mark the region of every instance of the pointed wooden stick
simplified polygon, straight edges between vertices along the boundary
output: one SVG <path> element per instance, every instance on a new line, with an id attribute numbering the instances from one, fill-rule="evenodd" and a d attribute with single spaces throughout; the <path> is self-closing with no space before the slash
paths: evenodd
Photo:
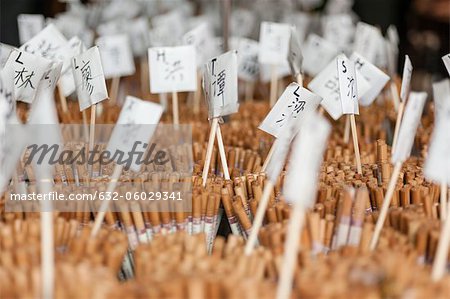
<path id="1" fill-rule="evenodd" d="M 374 232 L 370 244 L 370 250 L 374 250 L 376 248 L 379 238 L 382 229 L 387 215 L 388 211 L 395 189 L 398 178 L 401 170 L 402 164 L 401 162 L 396 163 L 388 185 L 388 187 L 382 206 L 380 213 L 378 217 Z"/>
<path id="2" fill-rule="evenodd" d="M 303 87 L 303 77 L 301 73 L 300 73 L 296 75 L 297 82 L 298 84 Z"/>
<path id="3" fill-rule="evenodd" d="M 448 206 L 447 199 L 447 185 L 446 183 L 442 183 L 441 185 L 440 192 L 440 214 L 441 220 L 443 223 L 446 219 L 448 215 L 447 214 L 447 204 Z"/>
<path id="4" fill-rule="evenodd" d="M 434 259 L 431 276 L 433 281 L 439 281 L 445 275 L 450 244 L 450 217 L 447 217 L 442 227 L 439 240 L 438 245 Z M 447 215 L 450 215 L 450 205 L 447 205 Z"/>
<path id="5" fill-rule="evenodd" d="M 354 114 L 350 114 L 350 121 L 354 148 L 356 161 L 357 167 L 357 172 L 360 174 L 362 174 L 362 170 L 360 153 L 359 149 L 358 138 L 356 127 L 355 117 Z"/>
<path id="6" fill-rule="evenodd" d="M 89 142 L 88 155 L 88 159 L 89 159 L 91 152 L 93 149 L 94 145 L 95 133 L 96 113 L 96 105 L 98 104 L 93 104 L 91 107 L 90 127 L 89 134 Z M 91 162 L 90 164 L 88 160 L 88 171 L 89 177 L 93 176 L 92 175 L 92 167 Z"/>
<path id="7" fill-rule="evenodd" d="M 91 235 L 92 238 L 96 237 L 100 229 L 107 211 L 108 211 L 109 204 L 110 200 L 104 200 L 101 204 L 95 219 L 94 224 L 92 228 Z M 116 164 L 113 171 L 110 181 L 107 187 L 107 194 L 112 194 L 114 191 L 116 187 L 121 174 L 123 166 L 122 165 L 118 165 Z"/>
<path id="8" fill-rule="evenodd" d="M 397 112 L 397 116 L 393 139 L 391 152 L 393 153 L 396 146 L 397 141 L 400 128 L 400 126 L 404 110 L 405 106 L 405 102 L 403 101 L 401 102 L 400 103 L 399 108 Z"/>
<path id="9" fill-rule="evenodd" d="M 275 150 L 275 141 L 274 141 L 268 153 L 261 169 L 261 172 L 265 172 L 266 169 L 272 157 Z"/>
<path id="10" fill-rule="evenodd" d="M 215 137 L 218 125 L 219 118 L 213 118 L 212 121 L 210 133 L 208 141 L 207 150 L 205 159 L 204 164 L 202 176 L 202 184 L 204 188 L 206 185 L 209 169 L 211 160 Z"/>
<path id="11" fill-rule="evenodd" d="M 277 71 L 277 67 L 276 65 L 272 65 L 271 74 L 270 94 L 270 107 L 274 107 L 272 106 L 276 103 L 277 97 L 278 88 Z"/>
<path id="12" fill-rule="evenodd" d="M 304 214 L 305 212 L 301 204 L 294 204 L 294 205 L 290 219 L 284 248 L 285 252 L 282 263 L 280 278 L 278 285 L 276 297 L 278 299 L 286 299 L 290 298 L 292 287 L 293 277 L 297 263 L 297 255 L 298 251 L 301 232 L 304 221 Z"/>
<path id="13" fill-rule="evenodd" d="M 117 103 L 117 99 L 119 90 L 120 82 L 120 77 L 116 77 L 112 78 L 110 93 L 110 98 L 112 102 L 112 104 L 116 104 Z"/>
<path id="14" fill-rule="evenodd" d="M 223 170 L 224 178 L 227 180 L 231 179 L 230 178 L 226 155 L 223 142 L 220 126 L 219 124 L 217 127 L 216 134 L 221 162 Z"/>
<path id="15" fill-rule="evenodd" d="M 68 109 L 67 100 L 62 90 L 62 89 L 58 83 L 57 87 L 59 96 L 61 103 L 61 105 L 63 113 L 68 113 Z"/>
<path id="16" fill-rule="evenodd" d="M 257 241 L 258 234 L 261 227 L 268 204 L 269 203 L 270 195 L 273 189 L 273 183 L 268 179 L 264 186 L 264 189 L 261 198 L 260 202 L 259 202 L 255 218 L 254 218 L 251 230 L 250 235 L 247 241 L 244 253 L 248 256 L 251 255 L 256 245 Z"/>
<path id="17" fill-rule="evenodd" d="M 347 144 L 349 143 L 350 133 L 350 117 L 351 116 L 347 115 L 345 123 L 344 131 L 344 135 L 343 140 L 345 144 Z"/>
<path id="18" fill-rule="evenodd" d="M 176 129 L 178 127 L 179 123 L 179 115 L 178 100 L 178 96 L 177 92 L 172 92 L 172 109 L 173 119 L 173 123 Z"/>

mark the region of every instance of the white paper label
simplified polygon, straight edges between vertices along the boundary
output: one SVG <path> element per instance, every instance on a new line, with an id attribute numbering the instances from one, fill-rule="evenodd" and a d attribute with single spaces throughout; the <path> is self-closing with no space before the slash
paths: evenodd
<path id="1" fill-rule="evenodd" d="M 235 113 L 238 111 L 239 106 L 238 102 L 237 77 L 237 55 L 236 51 L 230 51 L 212 59 L 206 64 L 205 71 L 203 78 L 203 84 L 208 104 L 209 117 L 211 118 L 223 116 Z"/>
<path id="2" fill-rule="evenodd" d="M 298 39 L 295 28 L 291 28 L 291 33 L 289 45 L 289 50 L 287 59 L 293 75 L 296 76 L 302 73 L 302 70 L 301 72 L 303 58 L 300 46 L 300 42 Z"/>
<path id="3" fill-rule="evenodd" d="M 435 182 L 450 184 L 450 133 L 450 110 L 445 110 L 437 121 L 433 133 L 424 167 L 424 173 L 426 178 Z"/>
<path id="4" fill-rule="evenodd" d="M 254 31 L 257 20 L 255 15 L 252 11 L 244 9 L 234 9 L 231 15 L 230 24 L 230 30 L 233 36 L 242 37 L 247 37 L 251 36 Z"/>
<path id="5" fill-rule="evenodd" d="M 129 76 L 135 73 L 135 69 L 134 62 L 128 38 L 124 33 L 120 35 L 110 35 L 101 37 L 96 40 L 96 43 L 99 49 L 105 77 L 107 79 L 116 77 L 120 77 Z"/>
<path id="6" fill-rule="evenodd" d="M 405 101 L 407 100 L 410 89 L 410 83 L 412 75 L 413 67 L 408 55 L 405 55 L 405 61 L 403 71 L 401 88 L 400 95 L 401 101 Z"/>
<path id="7" fill-rule="evenodd" d="M 12 46 L 2 43 L 0 43 L 0 69 L 4 68 L 5 65 L 10 55 L 15 48 Z"/>
<path id="8" fill-rule="evenodd" d="M 356 76 L 354 62 L 350 61 L 344 54 L 340 54 L 337 58 L 337 64 L 339 87 L 342 109 L 343 114 L 359 114 L 358 98 Z"/>
<path id="9" fill-rule="evenodd" d="M 147 101 L 144 101 L 128 95 L 124 104 L 118 119 L 117 124 L 114 129 L 107 147 L 107 150 L 112 153 L 116 152 L 118 150 L 128 153 L 132 150 L 134 146 L 145 151 L 143 144 L 149 142 L 157 126 L 152 126 L 152 129 L 145 125 L 151 124 L 158 125 L 163 109 L 161 105 Z M 136 172 L 140 170 L 140 165 L 134 162 L 131 166 L 131 169 Z M 135 142 L 142 142 L 139 144 Z"/>
<path id="10" fill-rule="evenodd" d="M 432 84 L 434 98 L 435 110 L 434 109 L 435 114 L 436 122 L 438 122 L 441 115 L 446 115 L 447 111 L 449 111 L 450 109 L 450 79 L 445 79 L 443 80 Z"/>
<path id="11" fill-rule="evenodd" d="M 371 25 L 362 22 L 358 22 L 356 29 L 355 38 L 353 49 L 353 51 L 359 53 L 365 57 L 369 62 L 374 63 L 378 50 L 379 45 L 379 41 L 381 36 L 379 29 Z"/>
<path id="12" fill-rule="evenodd" d="M 331 126 L 325 118 L 314 113 L 307 116 L 302 123 L 298 137 L 294 141 L 292 147 L 292 153 L 285 180 L 283 192 L 287 201 L 300 204 L 305 208 L 311 207 L 314 203 L 317 182 L 317 178 L 329 134 L 331 130 Z"/>
<path id="13" fill-rule="evenodd" d="M 354 62 L 356 71 L 357 71 L 366 79 L 370 86 L 369 90 L 363 94 L 359 96 L 360 104 L 363 106 L 368 106 L 374 101 L 385 85 L 389 81 L 389 77 L 383 72 L 367 60 L 362 56 L 354 52 L 350 59 Z M 357 75 L 357 80 L 359 83 L 360 79 Z"/>
<path id="14" fill-rule="evenodd" d="M 98 48 L 96 46 L 79 55 L 72 58 L 72 65 L 78 98 L 80 109 L 82 111 L 94 104 L 98 103 L 108 98 L 108 95 L 100 56 Z"/>
<path id="15" fill-rule="evenodd" d="M 194 91 L 197 89 L 196 60 L 195 48 L 192 46 L 181 46 L 177 47 L 150 48 L 148 51 L 149 58 L 150 86 L 151 93 L 177 92 L 184 91 Z"/>
<path id="16" fill-rule="evenodd" d="M 203 22 L 195 28 L 188 32 L 183 36 L 183 42 L 187 45 L 191 45 L 195 47 L 196 54 L 197 68 L 203 65 L 209 57 L 210 53 L 208 49 L 209 44 L 208 43 L 208 39 L 212 38 L 212 34 L 210 31 L 207 23 Z"/>
<path id="17" fill-rule="evenodd" d="M 411 92 L 404 112 L 400 127 L 397 143 L 393 154 L 391 158 L 392 163 L 395 164 L 399 162 L 404 162 L 410 155 L 416 132 L 418 126 L 420 121 L 423 109 L 427 96 L 427 92 Z"/>
<path id="18" fill-rule="evenodd" d="M 11 71 L 14 77 L 14 94 L 17 101 L 21 101 L 31 104 L 35 98 L 38 87 L 44 75 L 49 69 L 52 63 L 52 62 L 44 58 L 21 51 L 17 50 L 14 50 L 9 57 L 9 58 L 5 65 L 5 69 Z"/>
<path id="19" fill-rule="evenodd" d="M 302 52 L 304 57 L 303 62 L 303 68 L 305 72 L 311 76 L 315 76 L 325 68 L 335 57 L 338 53 L 336 47 L 331 43 L 315 34 L 310 34 L 307 39 Z"/>
<path id="20" fill-rule="evenodd" d="M 29 40 L 41 31 L 44 27 L 44 16 L 40 14 L 20 14 L 17 19 L 18 23 L 18 27 L 20 43 L 23 44 Z"/>
<path id="21" fill-rule="evenodd" d="M 322 99 L 321 97 L 315 94 L 295 83 L 291 83 L 285 90 L 258 128 L 278 138 L 286 128 L 290 128 L 288 124 L 292 122 L 296 123 L 299 119 L 304 118 L 306 114 L 316 110 Z"/>
<path id="22" fill-rule="evenodd" d="M 256 41 L 245 38 L 231 38 L 230 41 L 230 48 L 237 50 L 238 64 L 238 78 L 248 81 L 255 81 L 258 79 L 260 68 L 258 61 L 259 43 Z"/>
<path id="23" fill-rule="evenodd" d="M 340 95 L 339 82 L 337 68 L 337 63 L 335 59 L 330 62 L 326 68 L 319 73 L 308 85 L 309 89 L 323 98 L 321 104 L 324 109 L 329 113 L 331 117 L 335 120 L 339 119 L 343 114 L 341 101 L 340 100 Z M 356 71 L 357 81 L 358 79 L 357 90 L 357 94 L 363 94 L 369 89 L 369 85 L 367 81 L 360 75 L 358 71 Z"/>
<path id="24" fill-rule="evenodd" d="M 443 56 L 442 59 L 447 70 L 450 76 L 450 53 L 448 54 Z"/>
<path id="25" fill-rule="evenodd" d="M 67 40 L 58 30 L 53 24 L 50 24 L 41 31 L 31 39 L 21 46 L 19 50 L 33 54 L 38 55 L 50 60 L 57 60 L 57 55 L 61 48 L 65 46 L 67 42 Z"/>
<path id="26" fill-rule="evenodd" d="M 335 45 L 341 50 L 347 50 L 353 38 L 355 32 L 355 28 L 353 24 L 351 16 L 348 14 L 340 14 L 336 15 L 329 15 L 324 17 L 323 22 L 323 38 Z"/>
<path id="27" fill-rule="evenodd" d="M 291 26 L 287 24 L 265 22 L 261 22 L 260 35 L 259 43 L 260 41 L 259 56 L 259 62 L 263 64 L 280 65 L 285 61 L 288 53 L 289 47 L 289 43 L 291 32 Z"/>

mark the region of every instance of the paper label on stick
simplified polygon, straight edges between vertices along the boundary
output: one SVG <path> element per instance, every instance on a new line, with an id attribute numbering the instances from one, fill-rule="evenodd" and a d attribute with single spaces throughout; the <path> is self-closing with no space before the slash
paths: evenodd
<path id="1" fill-rule="evenodd" d="M 405 55 L 405 61 L 403 71 L 401 88 L 400 95 L 401 101 L 405 101 L 407 100 L 410 89 L 410 83 L 412 75 L 413 67 L 408 55 Z"/>
<path id="2" fill-rule="evenodd" d="M 260 67 L 258 61 L 259 43 L 253 40 L 245 38 L 231 38 L 230 41 L 231 48 L 237 50 L 238 66 L 238 77 L 241 79 L 252 82 L 257 80 L 259 75 Z"/>
<path id="3" fill-rule="evenodd" d="M 325 69 L 320 72 L 308 85 L 309 89 L 323 98 L 321 104 L 324 109 L 329 113 L 331 117 L 335 120 L 339 119 L 343 115 L 342 105 L 340 99 L 339 79 L 338 77 L 337 64 L 336 60 L 332 60 Z M 358 79 L 357 90 L 357 94 L 363 94 L 369 89 L 369 85 L 367 81 L 359 73 L 359 71 L 356 71 L 357 81 Z"/>
<path id="4" fill-rule="evenodd" d="M 410 155 L 416 132 L 418 126 L 420 121 L 424 105 L 426 101 L 427 96 L 427 92 L 411 92 L 405 109 L 401 123 L 396 147 L 393 154 L 391 158 L 392 163 L 395 164 L 400 162 L 404 162 Z"/>
<path id="5" fill-rule="evenodd" d="M 41 31 L 31 39 L 21 46 L 19 50 L 33 54 L 38 55 L 50 60 L 58 60 L 57 55 L 59 50 L 67 44 L 67 40 L 58 30 L 53 24 L 50 24 Z"/>
<path id="6" fill-rule="evenodd" d="M 0 43 L 0 69 L 4 68 L 5 65 L 10 55 L 15 48 L 12 46 L 2 43 Z"/>
<path id="7" fill-rule="evenodd" d="M 195 46 L 197 67 L 202 66 L 210 56 L 210 52 L 208 49 L 209 44 L 208 43 L 208 39 L 212 38 L 212 34 L 209 29 L 208 24 L 209 23 L 203 22 L 193 29 L 188 32 L 184 34 L 183 39 L 184 44 L 194 46 Z"/>
<path id="8" fill-rule="evenodd" d="M 260 44 L 258 60 L 261 64 L 280 65 L 285 62 L 288 53 L 289 47 L 289 43 L 291 32 L 291 26 L 287 24 L 266 22 L 262 22 L 260 29 L 260 36 L 259 40 Z"/>
<path id="9" fill-rule="evenodd" d="M 29 40 L 37 34 L 44 28 L 45 21 L 43 15 L 39 14 L 20 14 L 17 18 L 20 43 L 23 44 Z"/>
<path id="10" fill-rule="evenodd" d="M 443 111 L 442 116 L 437 121 L 433 133 L 424 167 L 424 173 L 426 178 L 435 182 L 441 183 L 450 184 L 450 133 L 450 110 Z"/>
<path id="11" fill-rule="evenodd" d="M 322 98 L 297 84 L 298 83 L 291 83 L 285 90 L 258 128 L 277 138 L 281 136 L 283 131 L 284 131 L 291 127 L 289 123 L 295 123 L 306 115 L 316 110 Z"/>
<path id="12" fill-rule="evenodd" d="M 447 71 L 449 74 L 450 76 L 450 53 L 448 54 L 443 56 L 442 59 L 447 70 Z"/>
<path id="13" fill-rule="evenodd" d="M 288 57 L 287 57 L 291 71 L 294 76 L 296 76 L 302 73 L 302 64 L 303 58 L 300 45 L 300 41 L 298 39 L 295 28 L 291 28 L 291 34 L 290 38 L 289 47 Z"/>
<path id="14" fill-rule="evenodd" d="M 74 77 L 71 65 L 72 61 L 72 57 L 80 54 L 86 50 L 81 40 L 77 37 L 73 37 L 73 38 L 69 40 L 66 46 L 62 48 L 60 52 L 59 57 L 63 62 L 62 73 L 61 77 L 59 81 L 59 89 L 60 87 L 64 96 L 68 96 L 76 90 Z"/>
<path id="15" fill-rule="evenodd" d="M 84 52 L 83 53 L 72 58 L 72 66 L 80 108 L 80 112 L 94 104 L 98 103 L 108 98 L 107 90 L 100 55 L 98 48 L 95 46 Z"/>
<path id="16" fill-rule="evenodd" d="M 348 14 L 340 14 L 336 15 L 328 15 L 323 18 L 323 38 L 335 45 L 341 50 L 347 50 L 353 38 L 355 32 L 355 28 L 353 24 L 351 16 Z"/>
<path id="17" fill-rule="evenodd" d="M 305 72 L 311 76 L 315 76 L 325 68 L 330 61 L 332 61 L 338 53 L 336 47 L 331 43 L 326 40 L 315 34 L 310 34 L 307 39 L 302 52 L 304 57 L 303 62 L 303 68 Z"/>
<path id="18" fill-rule="evenodd" d="M 369 62 L 374 63 L 377 53 L 380 39 L 381 35 L 380 30 L 374 26 L 362 22 L 358 22 L 356 29 L 355 38 L 353 49 L 353 51 L 359 53 L 365 57 Z"/>
<path id="19" fill-rule="evenodd" d="M 368 106 L 374 101 L 385 85 L 389 81 L 389 77 L 383 72 L 367 60 L 362 56 L 355 52 L 354 52 L 350 59 L 354 62 L 356 71 L 360 71 L 359 72 L 364 78 L 369 83 L 370 87 L 368 91 L 361 95 L 359 95 L 360 103 L 363 106 Z M 360 79 L 357 75 L 357 80 L 359 83 Z"/>
<path id="20" fill-rule="evenodd" d="M 293 141 L 291 158 L 289 162 L 283 192 L 287 201 L 294 203 L 301 204 L 305 209 L 310 207 L 314 204 L 318 173 L 321 165 L 328 137 L 331 130 L 331 126 L 325 118 L 316 113 L 312 113 L 306 117 L 302 123 L 298 137 Z"/>
<path id="21" fill-rule="evenodd" d="M 124 33 L 120 35 L 110 35 L 101 37 L 96 40 L 97 45 L 99 50 L 104 72 L 104 75 L 106 79 L 117 77 L 129 76 L 135 73 L 135 69 L 134 62 L 128 38 Z"/>
<path id="22" fill-rule="evenodd" d="M 131 152 L 133 148 L 141 150 L 145 150 L 144 143 L 148 144 L 154 132 L 162 114 L 163 110 L 162 106 L 158 104 L 141 100 L 131 96 L 127 96 L 116 125 L 113 131 L 107 147 L 107 151 L 112 152 L 121 151 L 125 153 Z M 133 162 L 130 169 L 136 172 L 140 170 L 140 165 Z M 150 130 L 148 124 L 155 124 Z"/>
<path id="23" fill-rule="evenodd" d="M 443 80 L 432 84 L 434 99 L 434 109 L 436 121 L 437 122 L 441 116 L 442 115 L 446 115 L 447 111 L 449 111 L 450 109 L 450 79 L 445 79 Z"/>
<path id="24" fill-rule="evenodd" d="M 5 69 L 9 70 L 14 75 L 14 94 L 17 101 L 22 101 L 31 104 L 35 98 L 38 87 L 45 73 L 51 66 L 52 62 L 44 58 L 21 51 L 17 50 L 14 50 L 9 57 L 5 65 Z"/>
<path id="25" fill-rule="evenodd" d="M 205 95 L 208 105 L 209 119 L 232 114 L 237 112 L 239 107 L 238 101 L 237 78 L 237 55 L 236 51 L 230 51 L 210 60 L 206 65 L 203 80 L 203 87 L 205 91 Z"/>
<path id="26" fill-rule="evenodd" d="M 338 79 L 339 83 L 339 91 L 343 114 L 359 114 L 358 96 L 357 89 L 357 83 L 354 62 L 349 60 L 344 54 L 340 54 L 337 58 Z"/>
<path id="27" fill-rule="evenodd" d="M 148 50 L 149 60 L 150 86 L 150 92 L 153 93 L 175 92 L 188 91 L 195 91 L 197 88 L 197 75 L 196 71 L 197 67 L 196 63 L 195 50 L 194 46 L 181 46 L 177 47 L 171 47 L 151 48 Z"/>

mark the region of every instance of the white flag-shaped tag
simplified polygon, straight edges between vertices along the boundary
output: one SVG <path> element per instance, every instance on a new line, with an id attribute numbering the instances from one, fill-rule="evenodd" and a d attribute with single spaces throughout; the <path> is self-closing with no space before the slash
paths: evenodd
<path id="1" fill-rule="evenodd" d="M 99 49 L 104 72 L 104 75 L 106 79 L 117 77 L 122 77 L 129 76 L 135 73 L 135 67 L 133 58 L 129 43 L 128 36 L 124 34 L 118 35 L 110 35 L 101 37 L 96 40 L 96 44 Z"/>
<path id="2" fill-rule="evenodd" d="M 355 69 L 366 79 L 370 86 L 369 90 L 363 94 L 359 96 L 359 101 L 362 106 L 368 106 L 374 101 L 385 85 L 389 80 L 389 76 L 372 64 L 362 56 L 354 52 L 351 57 L 351 61 L 355 64 Z M 360 76 L 359 78 L 357 74 L 357 81 L 360 82 Z"/>
<path id="3" fill-rule="evenodd" d="M 447 71 L 449 74 L 450 76 L 450 53 L 448 54 L 443 56 L 442 59 L 447 70 Z"/>
<path id="4" fill-rule="evenodd" d="M 43 15 L 39 14 L 20 14 L 17 19 L 18 23 L 18 27 L 20 43 L 23 44 L 29 40 L 41 31 L 44 27 L 45 20 Z"/>
<path id="5" fill-rule="evenodd" d="M 266 22 L 261 23 L 259 43 L 260 43 L 258 60 L 262 64 L 279 65 L 283 64 L 286 60 L 289 48 L 289 43 L 291 32 L 291 26 L 288 24 Z"/>
<path id="6" fill-rule="evenodd" d="M 238 64 L 238 77 L 246 81 L 255 81 L 258 79 L 260 67 L 258 61 L 259 43 L 253 40 L 245 38 L 231 38 L 230 41 L 231 48 L 237 50 Z"/>
<path id="7" fill-rule="evenodd" d="M 450 79 L 445 79 L 443 80 L 432 84 L 434 98 L 435 110 L 435 117 L 437 121 L 441 116 L 442 115 L 446 115 L 449 110 L 450 112 Z"/>
<path id="8" fill-rule="evenodd" d="M 314 113 L 307 116 L 302 123 L 299 134 L 292 144 L 292 155 L 288 165 L 288 170 L 285 179 L 283 193 L 287 201 L 294 203 L 301 204 L 305 209 L 311 207 L 314 203 L 318 173 L 320 168 L 328 137 L 331 130 L 331 126 L 325 118 Z"/>
<path id="9" fill-rule="evenodd" d="M 435 182 L 441 183 L 450 184 L 450 114 L 450 110 L 446 110 L 437 121 L 433 133 L 424 167 L 424 173 L 426 178 Z"/>
<path id="10" fill-rule="evenodd" d="M 234 9 L 231 15 L 230 22 L 230 29 L 234 36 L 241 37 L 247 37 L 251 36 L 254 31 L 257 20 L 255 13 L 249 10 L 243 9 Z"/>
<path id="11" fill-rule="evenodd" d="M 401 101 L 405 101 L 407 100 L 410 89 L 410 84 L 412 75 L 413 67 L 408 55 L 405 55 L 405 61 L 403 71 L 401 88 L 400 95 Z"/>
<path id="12" fill-rule="evenodd" d="M 329 15 L 323 18 L 323 38 L 335 45 L 342 50 L 347 50 L 351 42 L 355 32 L 355 28 L 353 24 L 351 16 L 348 14 L 340 14 L 336 15 Z"/>
<path id="13" fill-rule="evenodd" d="M 307 39 L 305 45 L 302 49 L 303 57 L 303 68 L 305 72 L 311 76 L 315 76 L 325 68 L 329 62 L 333 60 L 338 53 L 336 48 L 333 44 L 326 40 L 315 34 L 310 34 Z"/>
<path id="14" fill-rule="evenodd" d="M 134 147 L 139 150 L 145 151 L 144 143 L 148 144 L 158 124 L 164 108 L 158 104 L 141 100 L 131 96 L 127 96 L 116 125 L 112 133 L 107 149 L 110 153 L 114 153 L 117 151 L 122 151 L 127 155 Z M 140 165 L 133 161 L 131 169 L 137 173 L 140 169 Z M 134 156 L 129 158 L 136 159 Z"/>
<path id="15" fill-rule="evenodd" d="M 209 119 L 236 113 L 239 107 L 238 101 L 237 78 L 237 55 L 236 51 L 230 51 L 210 60 L 205 66 L 205 70 L 203 78 L 203 86 L 205 91 L 205 95 L 208 105 Z"/>
<path id="16" fill-rule="evenodd" d="M 298 39 L 295 28 L 291 28 L 291 33 L 289 45 L 289 50 L 287 59 L 292 72 L 293 76 L 297 76 L 303 72 L 301 71 L 303 58 L 300 46 L 300 42 Z"/>
<path id="17" fill-rule="evenodd" d="M 58 30 L 53 24 L 50 24 L 41 31 L 31 39 L 21 46 L 19 50 L 33 54 L 38 55 L 50 60 L 57 60 L 57 56 L 60 49 L 66 45 L 67 40 Z"/>
<path id="18" fill-rule="evenodd" d="M 15 48 L 12 46 L 2 43 L 0 43 L 0 69 L 4 68 L 5 65 L 11 53 L 12 53 Z"/>
<path id="19" fill-rule="evenodd" d="M 86 50 L 81 40 L 77 37 L 72 37 L 68 42 L 66 46 L 62 48 L 59 57 L 63 62 L 62 73 L 59 82 L 59 87 L 64 95 L 64 96 L 68 96 L 73 93 L 76 89 L 75 84 L 72 68 L 72 57 L 76 56 L 80 54 Z"/>
<path id="20" fill-rule="evenodd" d="M 354 62 L 349 60 L 344 54 L 340 54 L 337 58 L 337 62 L 338 76 L 340 96 L 342 106 L 342 110 L 344 114 L 359 114 L 358 96 L 357 89 L 357 82 L 355 69 Z"/>
<path id="21" fill-rule="evenodd" d="M 176 92 L 185 91 L 194 91 L 197 89 L 196 56 L 194 46 L 181 46 L 177 47 L 170 47 L 152 48 L 148 49 L 149 60 L 150 84 L 150 93 L 156 93 Z"/>
<path id="22" fill-rule="evenodd" d="M 327 67 L 320 72 L 308 85 L 309 89 L 323 98 L 321 104 L 323 108 L 327 111 L 334 120 L 338 119 L 342 116 L 343 112 L 340 97 L 339 81 L 338 77 L 337 64 L 336 59 L 335 59 L 329 63 Z M 357 94 L 362 95 L 370 88 L 369 83 L 365 80 L 363 76 L 359 74 L 359 71 L 356 71 L 357 80 L 358 80 L 357 87 Z"/>
<path id="23" fill-rule="evenodd" d="M 197 67 L 199 67 L 203 65 L 209 57 L 208 43 L 208 39 L 212 38 L 212 34 L 209 29 L 208 24 L 209 23 L 203 22 L 195 28 L 183 35 L 183 40 L 184 44 L 195 46 Z"/>
<path id="24" fill-rule="evenodd" d="M 303 118 L 308 114 L 316 110 L 321 101 L 321 97 L 315 94 L 295 83 L 291 83 L 285 90 L 258 128 L 277 138 L 281 136 L 282 132 L 289 128 L 289 123 L 297 123 L 299 119 Z"/>
<path id="25" fill-rule="evenodd" d="M 353 51 L 359 53 L 365 57 L 369 62 L 374 63 L 378 50 L 381 34 L 379 29 L 371 25 L 361 22 L 359 22 L 356 27 L 355 40 L 354 42 Z"/>
<path id="26" fill-rule="evenodd" d="M 427 92 L 411 92 L 404 112 L 400 127 L 397 144 L 395 148 L 394 152 L 391 158 L 392 163 L 395 164 L 400 162 L 404 162 L 410 155 L 416 132 L 418 126 L 420 121 L 423 109 L 427 96 Z"/>
<path id="27" fill-rule="evenodd" d="M 4 67 L 14 74 L 14 93 L 16 100 L 31 104 L 35 98 L 37 90 L 41 80 L 50 67 L 52 62 L 44 58 L 25 52 L 17 50 L 14 50 L 9 57 Z"/>
<path id="28" fill-rule="evenodd" d="M 80 109 L 82 111 L 91 106 L 108 98 L 108 95 L 100 56 L 98 48 L 96 46 L 72 58 L 72 66 L 76 87 Z"/>

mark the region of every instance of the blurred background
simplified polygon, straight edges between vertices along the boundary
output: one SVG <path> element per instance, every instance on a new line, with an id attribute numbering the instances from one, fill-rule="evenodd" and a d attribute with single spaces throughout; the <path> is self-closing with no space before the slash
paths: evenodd
<path id="1" fill-rule="evenodd" d="M 400 74 L 403 66 L 404 55 L 408 54 L 413 62 L 415 73 L 413 80 L 413 88 L 426 90 L 430 86 L 422 86 L 426 80 L 422 80 L 424 75 L 432 81 L 436 81 L 447 75 L 445 68 L 441 60 L 442 56 L 450 52 L 450 0 L 354 0 L 352 9 L 362 21 L 374 25 L 379 25 L 384 34 L 390 24 L 395 24 L 399 32 L 400 41 L 399 50 L 399 62 L 398 66 Z M 4 43 L 19 46 L 17 19 L 18 14 L 42 14 L 46 17 L 55 17 L 58 13 L 65 12 L 67 4 L 59 0 L 0 0 L 1 24 L 0 41 Z M 278 2 L 288 2 L 299 3 L 294 0 L 264 0 L 242 1 L 232 0 L 232 7 L 244 7 L 251 3 L 258 2 L 258 6 L 271 8 Z M 195 5 L 197 12 L 201 11 L 206 2 L 210 5 L 214 1 L 219 12 L 221 0 L 189 0 Z M 324 0 L 322 5 L 313 10 L 320 13 L 326 6 L 328 0 Z M 96 2 L 85 0 L 81 3 Z M 161 0 L 146 0 L 156 2 Z M 342 3 L 349 2 L 342 0 Z"/>

